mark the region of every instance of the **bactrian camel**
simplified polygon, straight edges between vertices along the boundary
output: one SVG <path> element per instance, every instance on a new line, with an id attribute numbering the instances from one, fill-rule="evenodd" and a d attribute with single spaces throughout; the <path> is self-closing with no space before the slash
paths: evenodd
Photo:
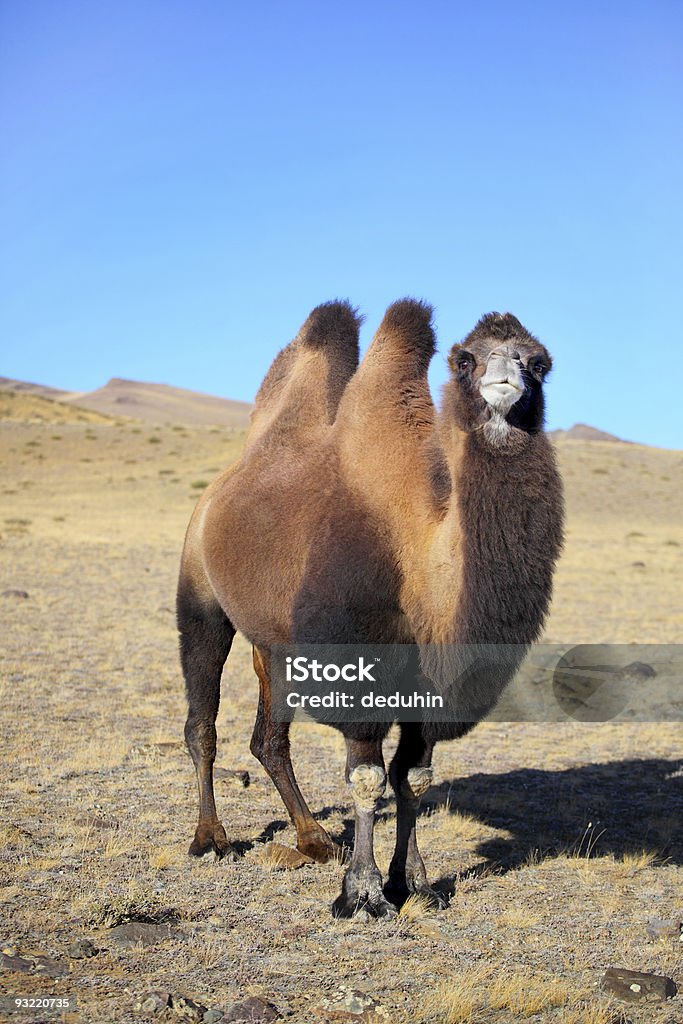
<path id="1" fill-rule="evenodd" d="M 243 456 L 204 493 L 188 528 L 178 590 L 178 621 L 189 710 L 185 734 L 198 773 L 199 821 L 190 853 L 232 853 L 216 811 L 212 782 L 221 671 L 237 629 L 251 641 L 261 694 L 251 748 L 277 786 L 296 829 L 298 849 L 323 862 L 336 847 L 312 815 L 296 784 L 289 756 L 288 725 L 274 721 L 271 712 L 271 647 L 291 642 L 441 645 L 514 644 L 522 652 L 539 637 L 549 606 L 554 566 L 561 546 L 563 510 L 561 485 L 551 444 L 543 431 L 543 383 L 552 363 L 548 351 L 512 314 L 489 313 L 448 356 L 450 374 L 437 415 L 428 387 L 427 372 L 435 347 L 431 307 L 407 298 L 391 306 L 356 372 L 358 320 L 347 303 L 332 303 L 314 310 L 296 340 L 277 357 L 261 387 Z M 388 773 L 397 803 L 397 841 L 385 887 L 373 853 L 374 814 L 387 784 L 381 745 L 391 723 L 337 724 L 347 740 L 346 778 L 355 807 L 355 844 L 333 912 L 390 917 L 412 891 L 441 904 L 442 898 L 429 888 L 414 829 L 419 801 L 431 783 L 433 744 L 465 734 L 472 721 L 401 723 L 399 743 Z M 513 658 L 481 704 L 483 715 L 493 704 L 518 663 Z"/>

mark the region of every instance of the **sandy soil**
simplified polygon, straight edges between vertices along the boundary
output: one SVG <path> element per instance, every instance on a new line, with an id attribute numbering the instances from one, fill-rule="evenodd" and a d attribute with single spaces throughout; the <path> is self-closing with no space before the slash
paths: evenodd
<path id="1" fill-rule="evenodd" d="M 240 863 L 192 862 L 185 855 L 196 822 L 193 769 L 183 743 L 184 703 L 173 612 L 175 582 L 183 534 L 193 503 L 207 482 L 238 454 L 242 436 L 225 428 L 158 428 L 128 423 L 1 423 L 0 613 L 2 617 L 3 813 L 0 831 L 0 941 L 33 967 L 37 955 L 48 957 L 41 972 L 0 969 L 0 991 L 14 994 L 72 996 L 78 1010 L 16 1018 L 107 1022 L 151 1020 L 154 1015 L 135 1008 L 150 990 L 182 994 L 219 1011 L 251 993 L 266 998 L 286 1020 L 305 1024 L 335 1019 L 324 1002 L 338 1000 L 340 984 L 370 994 L 381 1008 L 365 1019 L 402 1022 L 531 1021 L 608 1024 L 616 1010 L 595 986 L 605 967 L 616 966 L 671 975 L 683 987 L 683 946 L 674 938 L 649 939 L 647 921 L 683 916 L 683 727 L 679 724 L 482 724 L 464 740 L 437 748 L 434 786 L 424 802 L 419 835 L 431 880 L 452 896 L 449 908 L 436 916 L 413 904 L 394 923 L 333 922 L 328 911 L 342 878 L 339 864 L 277 872 L 263 862 L 265 843 L 294 840 L 278 795 L 248 749 L 257 691 L 246 643 L 238 638 L 226 669 L 219 722 L 219 766 L 250 771 L 249 789 L 227 780 L 217 782 L 218 806 L 230 838 L 245 852 Z M 680 587 L 683 565 L 681 454 L 625 445 L 565 441 L 558 446 L 568 494 L 569 525 L 546 639 L 554 642 L 683 643 Z M 293 734 L 294 767 L 314 811 L 338 841 L 349 843 L 352 831 L 340 735 L 322 726 L 298 725 Z M 173 922 L 171 937 L 138 949 L 118 945 L 112 925 L 135 917 Z M 633 1023 L 683 1021 L 683 995 L 663 1005 L 621 1006 Z M 378 862 L 387 868 L 396 810 L 388 797 L 377 830 Z M 73 956 L 73 942 L 88 937 L 101 952 L 88 960 Z"/>

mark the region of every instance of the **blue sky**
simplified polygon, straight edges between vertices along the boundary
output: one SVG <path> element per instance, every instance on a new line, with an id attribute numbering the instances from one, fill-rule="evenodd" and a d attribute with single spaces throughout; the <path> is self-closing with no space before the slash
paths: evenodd
<path id="1" fill-rule="evenodd" d="M 362 341 L 366 346 L 388 302 L 409 293 L 434 303 L 439 342 L 431 377 L 436 394 L 445 377 L 444 352 L 488 310 L 511 310 L 550 347 L 556 365 L 547 389 L 550 427 L 583 421 L 639 441 L 683 449 L 680 401 L 683 100 L 683 6 L 677 2 L 469 3 L 273 3 L 4 0 L 0 7 L 0 374 L 78 390 L 96 388 L 112 376 L 159 381 L 250 401 L 273 355 L 295 332 L 313 305 L 335 296 L 348 297 L 367 315 Z"/>

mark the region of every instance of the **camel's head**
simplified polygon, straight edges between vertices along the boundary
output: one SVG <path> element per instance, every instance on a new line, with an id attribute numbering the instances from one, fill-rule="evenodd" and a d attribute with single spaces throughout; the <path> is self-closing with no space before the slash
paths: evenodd
<path id="1" fill-rule="evenodd" d="M 529 434 L 542 430 L 544 413 L 543 382 L 553 363 L 547 349 L 511 314 L 490 313 L 483 317 L 461 344 L 453 346 L 449 355 L 449 366 L 459 393 L 458 410 L 462 425 L 468 429 L 483 425 L 490 440 L 506 439 L 514 428 Z"/>

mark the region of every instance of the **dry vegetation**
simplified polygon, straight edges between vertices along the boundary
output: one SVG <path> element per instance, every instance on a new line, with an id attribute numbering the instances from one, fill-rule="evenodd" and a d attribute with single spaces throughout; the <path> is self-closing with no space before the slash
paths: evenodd
<path id="1" fill-rule="evenodd" d="M 237 865 L 186 859 L 196 813 L 193 771 L 182 741 L 184 709 L 173 613 L 175 581 L 184 527 L 201 487 L 238 454 L 242 436 L 224 428 L 155 428 L 137 423 L 22 423 L 1 424 L 0 591 L 27 591 L 0 597 L 3 642 L 1 677 L 4 753 L 0 845 L 0 940 L 21 955 L 45 954 L 69 971 L 60 981 L 0 971 L 3 991 L 77 996 L 81 1008 L 64 1019 L 103 1022 L 148 1020 L 134 1005 L 149 989 L 171 990 L 220 1009 L 252 992 L 268 998 L 288 1020 L 307 1024 L 328 1019 L 322 1005 L 343 983 L 373 996 L 396 1023 L 549 1021 L 561 1024 L 611 1024 L 615 1011 L 595 987 L 602 968 L 616 965 L 671 975 L 683 985 L 680 942 L 648 939 L 647 921 L 683 914 L 682 733 L 681 724 L 483 724 L 461 742 L 440 745 L 435 761 L 436 784 L 427 797 L 419 828 L 431 879 L 454 894 L 447 910 L 435 916 L 413 900 L 393 923 L 332 922 L 328 912 L 343 873 L 339 864 L 279 872 L 278 857 L 263 857 L 263 842 L 293 842 L 279 797 L 247 748 L 257 695 L 247 644 L 237 641 L 226 674 L 219 723 L 219 765 L 251 772 L 247 791 L 227 778 L 216 783 L 220 814 L 245 856 Z M 683 642 L 680 593 L 683 559 L 681 524 L 681 454 L 625 445 L 564 441 L 558 446 L 569 499 L 569 530 L 547 637 L 555 642 Z M 303 790 L 333 836 L 347 843 L 352 835 L 340 736 L 326 727 L 299 725 L 293 735 L 294 760 Z M 110 942 L 112 926 L 133 918 L 172 922 L 169 938 L 142 951 Z M 664 1006 L 626 1007 L 634 1024 L 683 1020 L 683 997 Z M 392 846 L 394 802 L 387 798 L 377 831 L 378 861 L 386 869 Z M 91 959 L 72 959 L 68 947 L 79 938 L 90 938 L 101 951 Z"/>

